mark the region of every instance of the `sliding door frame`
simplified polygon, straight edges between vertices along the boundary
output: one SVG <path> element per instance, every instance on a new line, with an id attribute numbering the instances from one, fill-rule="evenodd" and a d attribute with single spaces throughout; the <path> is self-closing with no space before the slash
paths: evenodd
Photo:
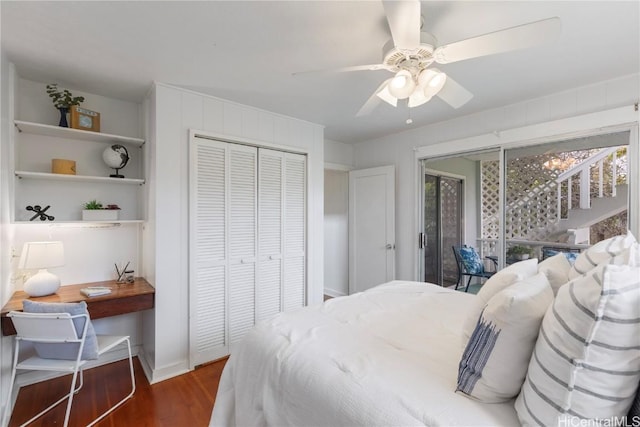
<path id="1" fill-rule="evenodd" d="M 500 235 L 498 251 L 503 255 L 499 259 L 504 260 L 504 222 L 505 218 L 504 205 L 504 172 L 505 150 L 582 137 L 605 134 L 622 131 L 631 131 L 628 151 L 629 161 L 629 200 L 628 227 L 635 236 L 640 236 L 640 162 L 639 131 L 640 113 L 636 104 L 523 127 L 496 131 L 481 135 L 449 141 L 443 141 L 430 145 L 415 148 L 414 153 L 414 200 L 419 200 L 420 192 L 419 180 L 422 160 L 448 156 L 460 155 L 487 149 L 500 150 L 500 168 L 499 199 Z M 420 251 L 414 250 L 415 257 L 414 280 L 420 280 Z M 419 207 L 420 203 L 416 203 L 415 239 L 413 248 L 417 248 L 418 233 L 420 229 L 419 218 L 420 212 Z"/>
<path id="2" fill-rule="evenodd" d="M 467 193 L 467 176 L 455 174 L 425 167 L 427 162 L 423 161 L 421 164 L 420 181 L 420 195 L 418 199 L 418 213 L 419 233 L 424 233 L 425 224 L 424 221 L 424 176 L 429 175 L 439 177 L 443 177 L 462 181 L 462 191 L 460 205 L 461 214 L 460 217 L 460 235 L 462 243 L 466 241 L 466 202 L 465 198 Z M 424 256 L 425 246 L 421 247 L 420 242 L 418 242 L 419 256 L 418 273 L 419 281 L 424 281 L 426 269 Z M 441 256 L 445 249 L 442 246 L 441 223 L 439 226 L 440 230 L 439 243 Z M 439 276 L 442 279 L 442 267 Z M 423 159 L 426 160 L 438 160 L 436 159 Z"/>

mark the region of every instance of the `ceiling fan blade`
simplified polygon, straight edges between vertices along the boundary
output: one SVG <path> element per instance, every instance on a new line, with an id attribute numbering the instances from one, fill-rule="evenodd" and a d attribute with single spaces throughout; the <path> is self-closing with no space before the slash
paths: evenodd
<path id="1" fill-rule="evenodd" d="M 395 47 L 409 49 L 413 49 L 419 46 L 420 42 L 421 8 L 419 1 L 404 1 L 382 0 L 389 27 L 391 32 Z"/>
<path id="2" fill-rule="evenodd" d="M 446 64 L 473 58 L 541 45 L 556 40 L 561 32 L 561 20 L 555 17 L 505 29 L 438 47 L 434 53 L 435 61 L 440 64 Z"/>
<path id="3" fill-rule="evenodd" d="M 442 89 L 436 95 L 452 107 L 456 109 L 467 103 L 474 96 L 471 93 L 458 83 L 449 76 L 447 76 L 446 82 Z"/>
<path id="4" fill-rule="evenodd" d="M 391 68 L 384 64 L 372 64 L 370 65 L 365 65 L 344 67 L 333 69 L 317 70 L 313 70 L 297 72 L 292 73 L 293 76 L 304 74 L 319 73 L 336 73 L 341 72 L 364 71 L 391 70 Z"/>
<path id="5" fill-rule="evenodd" d="M 370 114 L 380 103 L 383 100 L 377 95 L 383 90 L 384 90 L 391 79 L 387 79 L 375 90 L 371 96 L 360 109 L 356 115 L 358 117 Z"/>

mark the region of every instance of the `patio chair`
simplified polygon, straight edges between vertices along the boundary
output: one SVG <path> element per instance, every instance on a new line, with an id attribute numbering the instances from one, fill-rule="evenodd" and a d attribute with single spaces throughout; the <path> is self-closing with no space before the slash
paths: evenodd
<path id="1" fill-rule="evenodd" d="M 484 264 L 481 258 L 475 248 L 464 245 L 464 246 L 452 246 L 458 269 L 458 279 L 455 288 L 456 291 L 463 277 L 468 276 L 465 292 L 467 292 L 472 278 L 477 277 L 481 279 L 486 279 L 495 274 L 495 271 L 485 271 Z"/>
<path id="2" fill-rule="evenodd" d="M 63 426 L 67 427 L 74 395 L 83 387 L 83 368 L 87 361 L 82 358 L 90 322 L 88 313 L 72 315 L 67 312 L 51 313 L 31 313 L 12 311 L 8 315 L 12 320 L 16 330 L 14 359 L 5 409 L 4 425 L 8 425 L 11 414 L 10 408 L 11 396 L 17 370 L 57 371 L 73 375 L 69 391 L 58 400 L 34 416 L 22 425 L 29 424 L 67 399 L 65 416 Z M 94 425 L 121 405 L 127 400 L 132 397 L 135 391 L 135 382 L 129 336 L 109 336 L 97 335 L 97 357 L 120 344 L 126 343 L 128 348 L 129 368 L 131 379 L 131 391 L 121 400 L 114 404 L 111 399 L 105 399 L 110 407 L 97 418 L 87 425 Z M 33 343 L 37 354 L 20 361 L 22 343 Z"/>

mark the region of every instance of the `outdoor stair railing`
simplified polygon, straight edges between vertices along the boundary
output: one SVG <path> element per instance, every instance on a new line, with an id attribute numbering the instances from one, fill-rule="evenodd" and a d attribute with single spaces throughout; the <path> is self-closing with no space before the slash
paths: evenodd
<path id="1" fill-rule="evenodd" d="M 555 191 L 557 195 L 556 218 L 548 218 L 549 226 L 558 225 L 560 219 L 565 219 L 573 206 L 572 197 L 572 184 L 575 179 L 579 179 L 579 208 L 584 209 L 589 209 L 591 205 L 591 167 L 598 167 L 598 174 L 597 197 L 601 198 L 607 195 L 615 198 L 618 175 L 617 166 L 617 151 L 620 147 L 611 147 L 602 149 L 593 155 L 562 173 L 554 180 L 548 181 L 531 189 L 523 196 L 507 204 L 506 211 L 512 214 L 523 210 L 532 208 L 531 202 L 537 203 L 536 207 L 544 209 L 546 203 L 554 204 L 552 200 L 541 200 L 539 196 L 543 193 L 548 193 Z M 546 231 L 541 229 L 531 230 L 533 234 L 526 238 L 543 239 L 548 235 L 558 231 L 556 227 L 546 227 Z M 493 253 L 495 242 L 489 242 L 494 239 L 480 239 L 483 253 Z M 605 190 L 604 167 L 611 162 L 611 178 L 610 189 Z M 562 208 L 563 194 L 567 201 L 566 215 L 562 216 Z M 498 217 L 497 213 L 483 220 L 497 223 Z M 546 235 L 534 235 L 540 232 Z M 611 159 L 607 160 L 610 155 Z"/>
<path id="2" fill-rule="evenodd" d="M 564 219 L 562 213 L 563 183 L 566 182 L 567 216 L 572 207 L 572 184 L 574 177 L 579 174 L 579 209 L 589 209 L 591 206 L 591 170 L 592 166 L 597 165 L 598 169 L 598 198 L 604 197 L 604 163 L 608 156 L 612 155 L 611 165 L 612 169 L 611 186 L 611 197 L 616 197 L 617 165 L 616 163 L 618 146 L 617 147 L 605 148 L 562 173 L 556 178 L 557 188 L 557 220 Z"/>

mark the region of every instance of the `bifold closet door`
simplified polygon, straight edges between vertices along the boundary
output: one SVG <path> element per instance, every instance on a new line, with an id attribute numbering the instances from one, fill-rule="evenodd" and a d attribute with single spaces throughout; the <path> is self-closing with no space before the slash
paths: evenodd
<path id="1" fill-rule="evenodd" d="M 282 311 L 282 294 L 284 230 L 283 226 L 284 200 L 283 193 L 285 152 L 265 149 L 259 149 L 258 193 L 259 205 L 259 222 L 258 226 L 259 234 L 259 248 L 257 302 L 257 320 L 267 320 Z"/>
<path id="2" fill-rule="evenodd" d="M 255 302 L 257 210 L 257 148 L 200 138 L 194 138 L 191 145 L 190 201 L 190 365 L 194 366 L 229 354 L 231 345 L 240 340 L 255 323 Z"/>
<path id="3" fill-rule="evenodd" d="M 306 292 L 305 276 L 306 256 L 306 156 L 297 154 L 285 153 L 284 158 L 285 171 L 284 176 L 284 267 L 283 300 L 283 311 L 287 311 L 305 306 Z"/>
<path id="4" fill-rule="evenodd" d="M 233 351 L 233 347 L 254 325 L 256 321 L 270 319 L 278 313 L 304 306 L 306 297 L 306 156 L 201 138 L 193 137 L 191 141 L 190 163 L 190 363 L 192 367 L 224 356 Z"/>
<path id="5" fill-rule="evenodd" d="M 267 149 L 259 149 L 259 174 L 258 187 L 259 223 L 259 253 L 257 301 L 257 320 L 269 319 L 279 312 L 299 308 L 305 305 L 305 259 L 306 232 L 305 228 L 306 202 L 306 156 Z"/>

